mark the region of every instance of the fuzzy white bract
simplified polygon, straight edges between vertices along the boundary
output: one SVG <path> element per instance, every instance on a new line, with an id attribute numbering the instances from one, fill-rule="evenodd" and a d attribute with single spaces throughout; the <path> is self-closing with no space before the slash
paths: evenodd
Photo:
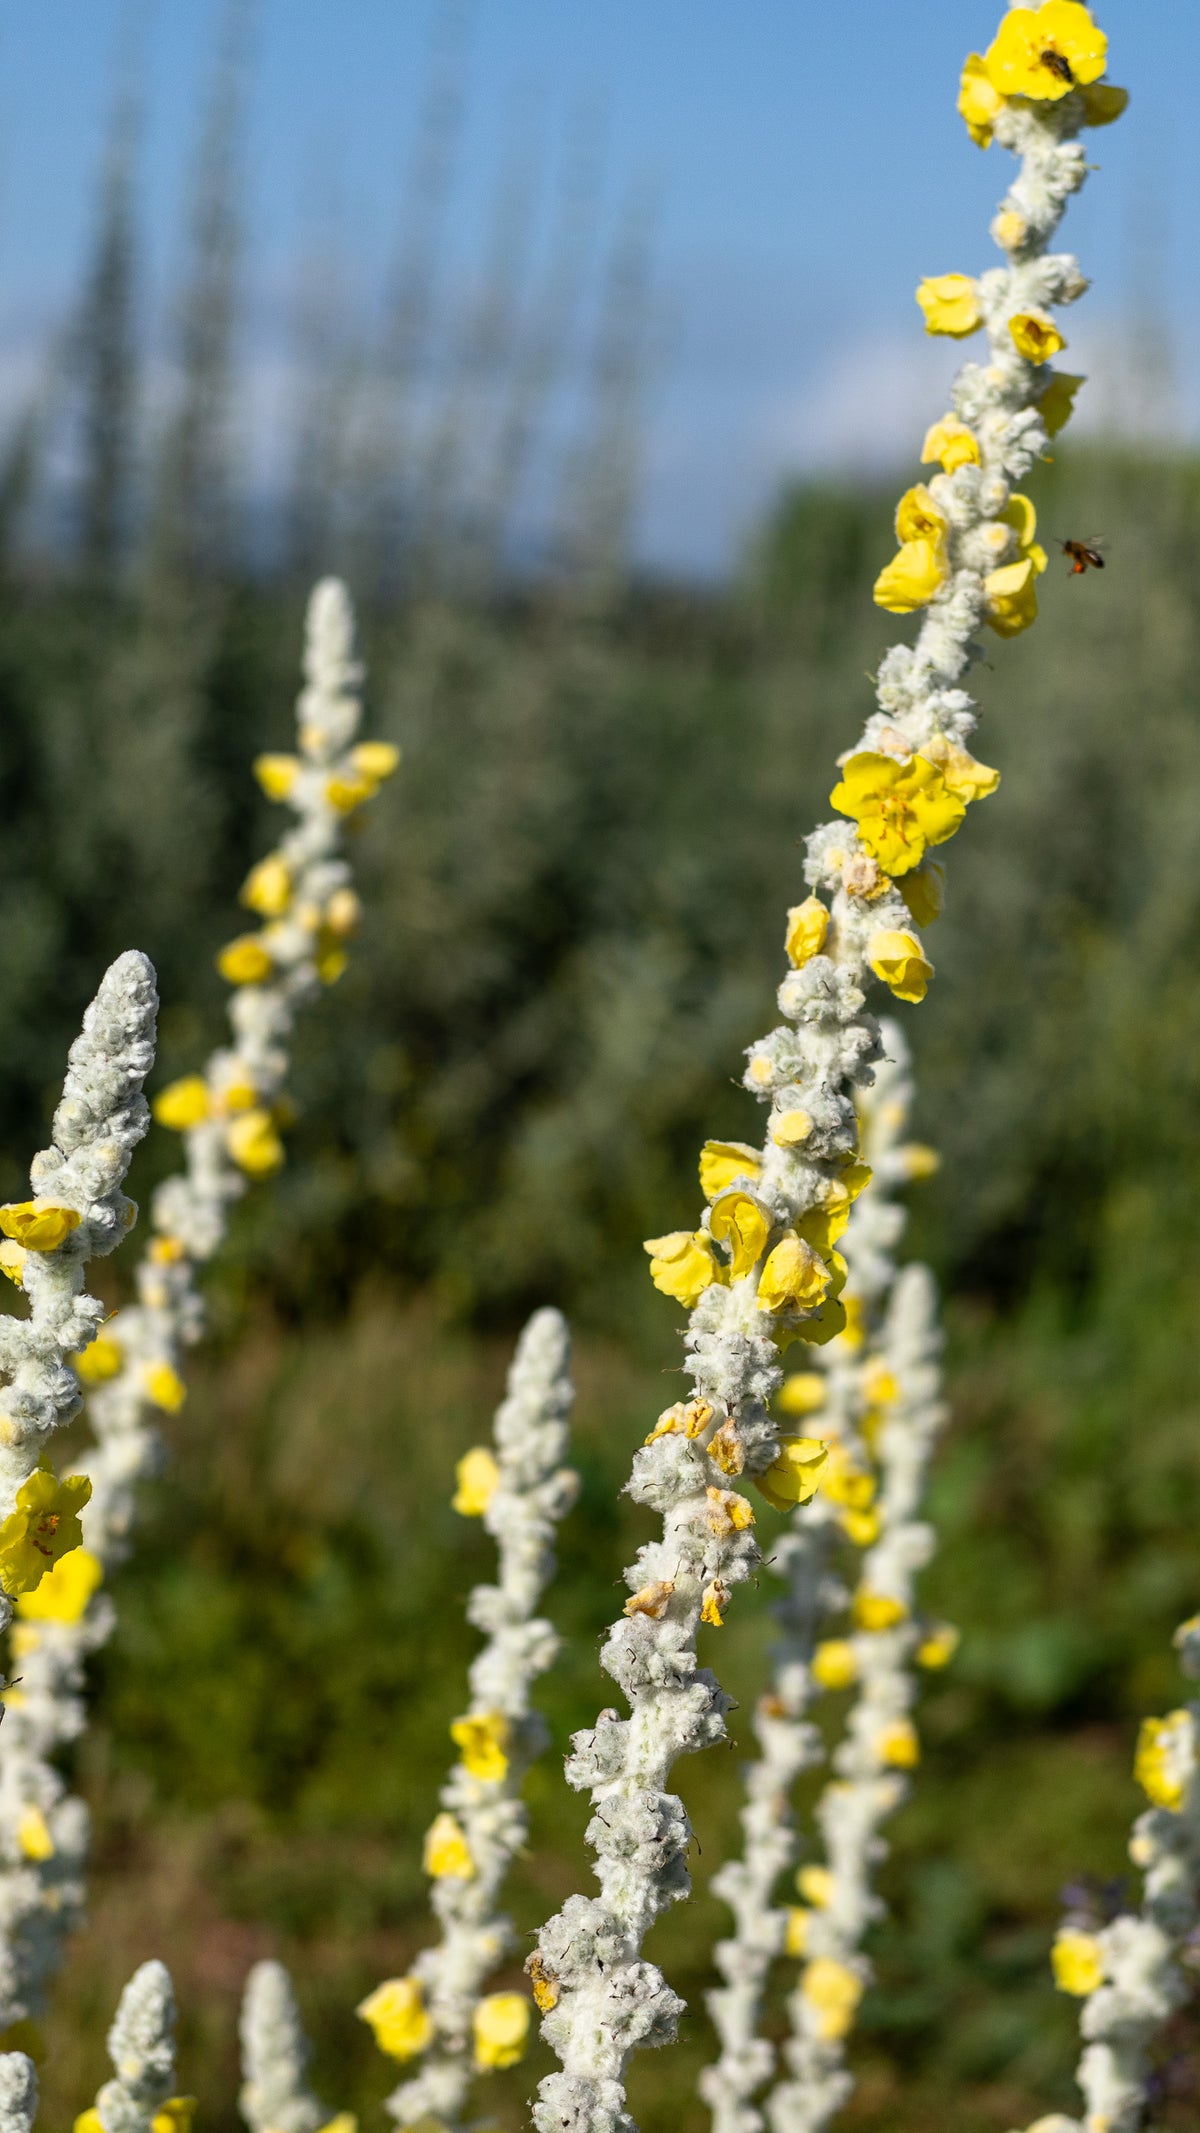
<path id="1" fill-rule="evenodd" d="M 401 2127 L 432 2120 L 448 2130 L 462 2127 L 476 2074 L 515 2063 L 524 2053 L 533 2007 L 523 1993 L 485 1991 L 488 1978 L 514 1945 L 513 1929 L 499 1906 L 510 1864 L 527 1841 L 528 1815 L 521 1793 L 525 1771 L 546 1744 L 545 1724 L 530 1703 L 531 1686 L 555 1659 L 559 1636 L 536 1611 L 553 1571 L 555 1529 L 576 1498 L 578 1477 L 566 1466 L 572 1398 L 568 1328 L 560 1313 L 546 1308 L 534 1314 L 521 1336 L 493 1428 L 493 1445 L 472 1450 L 459 1463 L 456 1509 L 482 1518 L 499 1551 L 497 1581 L 474 1588 L 467 1616 L 487 1640 L 470 1668 L 468 1709 L 451 1727 L 460 1756 L 440 1794 L 441 1810 L 426 1836 L 424 1859 L 441 1938 L 417 1957 L 407 1977 L 385 1981 L 359 2008 L 383 2050 L 400 2059 L 420 2059 L 419 2070 L 388 2098 L 388 2108 Z"/>

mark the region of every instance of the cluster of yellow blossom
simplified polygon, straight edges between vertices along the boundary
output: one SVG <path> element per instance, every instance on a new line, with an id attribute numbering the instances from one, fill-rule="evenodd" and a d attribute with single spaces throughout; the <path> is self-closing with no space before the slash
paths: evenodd
<path id="1" fill-rule="evenodd" d="M 371 2028 L 379 2049 L 402 2062 L 418 2056 L 428 2048 L 434 2037 L 434 2027 L 419 1979 L 409 1977 L 386 1980 L 361 2003 L 357 2011 Z M 521 1993 L 505 1991 L 487 1995 L 476 2004 L 472 2020 L 474 2063 L 477 2071 L 502 2070 L 516 2064 L 524 2054 L 531 2021 L 530 2003 Z"/>
<path id="2" fill-rule="evenodd" d="M 0 1524 L 0 1586 L 11 1599 L 35 1591 L 48 1571 L 82 1545 L 80 1514 L 91 1495 L 91 1482 L 85 1475 L 73 1474 L 60 1478 L 46 1465 L 41 1463 L 17 1490 L 15 1508 Z"/>
<path id="3" fill-rule="evenodd" d="M 1071 93 L 1079 98 L 1083 124 L 1094 127 L 1106 125 L 1121 115 L 1129 101 L 1127 91 L 1101 81 L 1107 58 L 1107 38 L 1094 22 L 1087 7 L 1074 0 L 1047 0 L 1039 8 L 1015 7 L 1008 12 L 986 54 L 970 53 L 964 65 L 957 106 L 972 138 L 981 149 L 990 146 L 998 117 L 1008 99 L 1020 97 L 1040 102 L 1058 102 Z"/>

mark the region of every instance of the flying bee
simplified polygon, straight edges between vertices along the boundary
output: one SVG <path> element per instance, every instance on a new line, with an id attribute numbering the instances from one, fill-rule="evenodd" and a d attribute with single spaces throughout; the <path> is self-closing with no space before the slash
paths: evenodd
<path id="1" fill-rule="evenodd" d="M 1101 569 L 1105 568 L 1105 560 L 1097 543 L 1066 540 L 1060 543 L 1062 552 L 1071 559 L 1071 575 L 1084 574 L 1090 568 Z"/>
<path id="2" fill-rule="evenodd" d="M 1040 63 L 1055 75 L 1057 79 L 1069 85 L 1074 85 L 1074 75 L 1069 60 L 1051 48 L 1040 53 Z"/>

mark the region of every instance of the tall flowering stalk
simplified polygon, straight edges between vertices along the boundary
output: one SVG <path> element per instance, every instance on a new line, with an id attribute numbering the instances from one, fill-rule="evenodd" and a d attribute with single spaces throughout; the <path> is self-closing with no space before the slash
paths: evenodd
<path id="1" fill-rule="evenodd" d="M 767 1406 L 782 1382 L 781 1347 L 795 1339 L 821 1342 L 843 1329 L 845 1264 L 836 1247 L 865 1174 L 858 1160 L 854 1092 L 868 1082 L 881 1044 L 866 998 L 873 979 L 908 1002 L 922 999 L 933 973 L 922 935 L 941 907 L 941 870 L 931 856 L 999 779 L 967 751 L 976 711 L 959 681 L 977 656 L 980 625 L 1012 636 L 1037 616 L 1036 577 L 1045 564 L 1032 504 L 1015 488 L 1068 416 L 1077 381 L 1050 367 L 1066 342 L 1051 312 L 1086 287 L 1074 258 L 1047 250 L 1068 199 L 1088 173 L 1079 127 L 1116 116 L 1122 93 L 1101 87 L 1106 40 L 1074 0 L 1051 0 L 1042 10 L 1013 9 L 987 58 L 969 64 L 963 99 L 975 139 L 998 139 L 1021 157 L 1021 168 L 992 228 L 1006 263 L 978 277 L 936 277 L 920 290 L 929 330 L 960 335 L 986 328 L 989 356 L 959 371 L 952 410 L 928 432 L 923 457 L 942 471 L 906 492 L 897 511 L 898 554 L 878 578 L 875 599 L 896 613 L 927 609 L 915 646 L 895 646 L 880 663 L 875 712 L 830 798 L 840 816 L 808 838 L 805 874 L 812 894 L 789 915 L 781 1025 L 750 1050 L 745 1084 L 771 1108 L 763 1147 L 708 1143 L 700 1171 L 708 1205 L 699 1224 L 649 1244 L 654 1282 L 691 1312 L 685 1343 L 695 1397 L 666 1412 L 635 1459 L 629 1493 L 663 1518 L 662 1539 L 644 1546 L 627 1575 L 633 1596 L 605 1643 L 601 1662 L 628 1698 L 629 1718 L 607 1711 L 574 1739 L 567 1779 L 592 1795 L 598 1897 L 573 1896 L 544 1929 L 532 1965 L 548 2008 L 542 2030 L 562 2066 L 542 2083 L 534 2115 L 541 2133 L 628 2133 L 623 2073 L 633 2050 L 672 2038 L 682 2004 L 641 1952 L 647 1931 L 666 1907 L 687 1895 L 688 1817 L 666 1784 L 676 1757 L 724 1738 L 728 1698 L 695 1651 L 701 1621 L 718 1626 L 731 1592 L 758 1564 L 751 1502 L 729 1482 L 764 1481 L 773 1502 L 800 1502 L 815 1489 L 826 1454 L 813 1438 L 781 1433 Z"/>
<path id="2" fill-rule="evenodd" d="M 331 2114 L 312 2091 L 307 2078 L 310 2050 L 288 1974 L 281 1964 L 266 1959 L 254 1965 L 247 1980 L 240 2020 L 243 2078 L 238 2107 L 251 2133 L 355 2133 L 356 2121 L 350 2114 Z"/>
<path id="3" fill-rule="evenodd" d="M 769 1969 L 780 1952 L 802 1953 L 809 1913 L 778 1905 L 775 1888 L 798 1850 L 790 1797 L 797 1776 L 825 1760 L 825 1742 L 808 1714 L 823 1688 L 845 1688 L 858 1674 L 854 1645 L 827 1634 L 859 1578 L 847 1568 L 847 1554 L 873 1547 L 878 1556 L 896 1492 L 889 1487 L 899 1445 L 907 1443 L 908 1355 L 894 1354 L 887 1309 L 896 1285 L 894 1254 L 905 1218 L 895 1191 L 935 1167 L 933 1152 L 905 1139 L 912 1089 L 906 1042 L 896 1023 L 882 1024 L 884 1056 L 859 1100 L 861 1151 L 874 1176 L 854 1206 L 844 1241 L 846 1330 L 818 1353 L 824 1368 L 785 1378 L 777 1404 L 784 1414 L 810 1416 L 831 1450 L 822 1490 L 811 1505 L 796 1512 L 790 1529 L 773 1551 L 769 1565 L 788 1580 L 785 1598 L 774 1610 L 782 1635 L 753 1723 L 761 1758 L 746 1769 L 742 1856 L 719 1869 L 711 1887 L 734 1911 L 735 1931 L 713 1951 L 724 1984 L 709 1994 L 707 2004 L 721 2043 L 720 2059 L 701 2074 L 700 2087 L 719 2133 L 758 2133 L 764 2118 L 753 2098 L 774 2070 L 774 2051 L 758 2033 Z M 803 1886 L 829 1900 L 829 1869 L 808 1867 L 802 1873 Z M 893 1728 L 884 1746 L 903 1755 L 913 1744 Z"/>
<path id="4" fill-rule="evenodd" d="M 1081 2122 L 1087 2133 L 1136 2133 L 1156 2100 L 1157 2072 L 1154 2053 L 1173 2014 L 1193 1995 L 1182 1964 L 1195 1953 L 1200 1926 L 1200 1699 L 1192 1699 L 1163 1717 L 1143 1720 L 1133 1772 L 1152 1804 L 1136 1820 L 1129 1846 L 1130 1858 L 1143 1875 L 1142 1901 L 1136 1910 L 1122 1907 L 1105 1920 L 1083 1905 L 1067 1914 L 1053 1947 L 1053 1969 L 1058 1988 L 1081 1998 L 1080 2025 L 1084 2043 L 1076 2077 L 1086 2105 L 1082 2122 L 1059 2116 L 1038 2122 L 1049 2133 L 1076 2133 Z M 1183 1672 L 1192 1682 L 1200 1681 L 1200 1615 L 1182 1623 L 1173 1638 Z"/>
<path id="5" fill-rule="evenodd" d="M 0 1208 L 0 1263 L 28 1298 L 28 1316 L 0 1318 L 0 1620 L 6 1627 L 22 1603 L 37 1605 L 46 1582 L 75 1574 L 90 1483 L 84 1475 L 56 1476 L 49 1459 L 50 1436 L 80 1408 L 80 1389 L 70 1358 L 95 1338 L 104 1307 L 83 1290 L 87 1261 L 114 1250 L 136 1218 L 137 1208 L 120 1190 L 134 1148 L 150 1122 L 141 1086 L 153 1062 L 157 1008 L 153 969 L 145 955 L 129 951 L 107 971 L 71 1051 L 61 1100 L 54 1115 L 51 1145 L 32 1160 L 30 1200 Z M 18 1753 L 0 1759 L 0 2023 L 6 2028 L 35 2005 L 44 1972 L 44 1947 L 71 1923 L 81 1898 L 78 1871 L 86 1817 L 50 1763 Z M 21 1729 L 38 1693 L 33 1684 L 8 1688 L 1 1738 Z"/>
<path id="6" fill-rule="evenodd" d="M 88 1827 L 82 1802 L 65 1800 L 52 1760 L 84 1727 L 83 1663 L 109 1637 L 115 1617 L 101 1580 L 128 1552 L 139 1481 L 154 1470 L 160 1455 L 158 1417 L 184 1402 L 183 1352 L 202 1332 L 204 1310 L 196 1275 L 223 1241 L 230 1209 L 251 1179 L 268 1175 L 285 1160 L 279 1126 L 289 1038 L 297 1013 L 341 973 L 359 908 L 341 847 L 344 822 L 396 767 L 397 751 L 388 743 L 358 743 L 361 670 L 353 656 L 353 619 L 348 596 L 335 579 L 318 584 L 309 602 L 304 687 L 297 704 L 298 754 L 261 756 L 254 769 L 267 794 L 291 805 L 297 820 L 276 851 L 253 868 L 241 896 L 265 923 L 224 948 L 217 963 L 234 988 L 230 1004 L 233 1043 L 214 1052 L 204 1072 L 173 1083 L 154 1100 L 155 1116 L 183 1133 L 186 1167 L 154 1193 L 149 1244 L 136 1271 L 138 1301 L 99 1327 L 100 1311 L 73 1343 L 97 1441 L 84 1459 L 92 1491 L 83 1519 L 84 1543 L 18 1604 L 11 1648 L 22 1686 L 0 1733 L 0 1799 L 52 1797 L 58 1804 L 55 1827 L 28 1833 L 20 1858 L 0 1863 L 0 1944 L 10 1951 L 9 1968 L 0 1958 L 0 2028 L 36 2009 L 78 1910 Z M 65 1874 L 72 1884 L 71 1902 L 61 1902 Z"/>
<path id="7" fill-rule="evenodd" d="M 106 2044 L 115 2074 L 98 2092 L 95 2105 L 81 2113 L 74 2122 L 74 2133 L 190 2133 L 196 2099 L 171 2095 L 175 2084 L 175 2003 L 170 1975 L 161 1961 L 148 1961 L 139 1968 L 123 1992 Z"/>
<path id="8" fill-rule="evenodd" d="M 471 1666 L 469 1710 L 450 1727 L 460 1757 L 440 1795 L 442 1808 L 425 1837 L 424 1861 L 442 1937 L 418 1956 L 409 1975 L 382 1983 L 359 2007 L 383 2050 L 399 2060 L 420 2059 L 419 2070 L 393 2093 L 387 2107 L 401 2126 L 434 2123 L 453 2132 L 462 2126 L 475 2073 L 516 2064 L 526 2048 L 531 2006 L 522 1992 L 485 1992 L 487 1979 L 514 1944 L 511 1925 L 498 1906 L 509 1867 L 526 1840 L 528 1817 L 521 1795 L 525 1770 L 547 1741 L 544 1721 L 530 1706 L 531 1684 L 551 1665 L 558 1649 L 558 1634 L 535 1612 L 553 1571 L 555 1528 L 575 1499 L 578 1477 L 564 1465 L 572 1400 L 568 1328 L 557 1310 L 535 1312 L 521 1336 L 493 1432 L 493 1448 L 477 1447 L 459 1462 L 455 1509 L 482 1518 L 498 1547 L 498 1582 L 475 1588 L 468 1603 L 468 1617 L 488 1640 Z"/>

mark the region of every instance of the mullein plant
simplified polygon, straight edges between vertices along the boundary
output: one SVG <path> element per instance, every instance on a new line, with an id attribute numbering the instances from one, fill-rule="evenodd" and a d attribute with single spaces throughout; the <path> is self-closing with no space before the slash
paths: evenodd
<path id="1" fill-rule="evenodd" d="M 449 1728 L 459 1756 L 441 1793 L 441 1810 L 425 1835 L 424 1860 L 441 1937 L 418 1956 L 408 1974 L 383 1981 L 358 2008 L 385 2054 L 418 2066 L 387 2102 L 398 2125 L 461 2129 L 477 2074 L 517 2064 L 527 2045 L 533 2007 L 526 1992 L 486 1989 L 489 1979 L 513 1948 L 513 1929 L 499 1906 L 509 1866 L 527 1840 L 528 1814 L 521 1795 L 525 1771 L 546 1744 L 546 1727 L 529 1701 L 533 1683 L 553 1662 L 560 1640 L 537 1608 L 553 1572 L 556 1527 L 576 1499 L 577 1477 L 566 1465 L 572 1392 L 568 1327 L 559 1312 L 544 1308 L 531 1317 L 519 1341 L 489 1447 L 475 1447 L 459 1461 L 454 1508 L 466 1517 L 480 1517 L 498 1546 L 498 1580 L 475 1588 L 468 1602 L 468 1619 L 487 1639 L 470 1668 L 468 1709 Z M 275 2119 L 269 2133 L 292 2133 Z"/>
<path id="2" fill-rule="evenodd" d="M 1142 1900 L 1135 1910 L 1120 1899 L 1111 1908 L 1084 1888 L 1063 1920 L 1051 1954 L 1057 1987 L 1082 2000 L 1080 2024 L 1084 2045 L 1076 2076 L 1086 2106 L 1082 2122 L 1059 2114 L 1038 2122 L 1043 2133 L 1135 2133 L 1160 2097 L 1164 2033 L 1173 2016 L 1193 1995 L 1184 1965 L 1194 1968 L 1200 1933 L 1200 1700 L 1190 1700 L 1166 1715 L 1142 1721 L 1133 1772 L 1151 1804 L 1135 1821 L 1128 1855 L 1143 1877 Z M 1182 1623 L 1173 1637 L 1182 1671 L 1191 1681 L 1200 1681 L 1200 1615 Z"/>
<path id="3" fill-rule="evenodd" d="M 906 1218 L 896 1192 L 937 1165 L 932 1151 L 905 1138 L 912 1092 L 907 1046 L 898 1025 L 885 1019 L 874 1085 L 859 1094 L 860 1149 L 873 1181 L 856 1201 L 844 1239 L 846 1327 L 813 1358 L 824 1366 L 785 1377 L 776 1405 L 785 1418 L 808 1417 L 830 1450 L 821 1491 L 774 1548 L 768 1565 L 787 1579 L 787 1596 L 774 1610 L 783 1635 L 753 1721 L 761 1758 L 746 1769 L 742 1856 L 720 1868 L 711 1885 L 734 1912 L 735 1932 L 714 1951 L 723 1984 L 707 1997 L 722 2052 L 699 2083 L 719 2133 L 757 2133 L 764 2119 L 754 2095 L 774 2071 L 775 2051 L 758 2033 L 772 1960 L 783 1951 L 806 1958 L 795 2008 L 799 2081 L 815 2124 L 815 2099 L 845 2084 L 839 2057 L 862 1987 L 861 1932 L 874 1907 L 869 1886 L 878 1822 L 901 1796 L 900 1770 L 916 1760 L 908 1664 L 914 1645 L 929 1664 L 952 1650 L 946 1631 L 931 1637 L 915 1628 L 911 1573 L 932 1547 L 928 1530 L 913 1524 L 927 1446 L 941 1414 L 927 1366 L 934 1338 L 932 1286 L 921 1269 L 897 1277 L 894 1255 Z M 798 1850 L 790 1797 L 797 1776 L 825 1760 L 825 1742 L 808 1713 L 822 1690 L 844 1688 L 863 1685 L 838 1762 L 844 1776 L 828 1788 L 817 1818 L 830 1834 L 830 1864 L 802 1866 L 798 1885 L 817 1909 L 779 1906 L 776 1885 Z M 829 1634 L 848 1610 L 852 1630 Z"/>
<path id="4" fill-rule="evenodd" d="M 13 1666 L 22 1678 L 0 1733 L 0 1798 L 61 1793 L 52 1758 L 84 1729 L 83 1662 L 111 1633 L 115 1611 L 101 1588 L 105 1574 L 128 1553 L 139 1481 L 154 1470 L 161 1454 L 157 1420 L 184 1402 L 183 1353 L 202 1331 L 204 1312 L 196 1276 L 223 1240 L 232 1206 L 251 1180 L 271 1175 L 285 1160 L 281 1132 L 288 1041 L 297 1013 L 341 973 L 360 908 L 341 849 L 345 821 L 397 766 L 392 744 L 356 741 L 361 712 L 350 603 L 341 583 L 328 579 L 314 589 L 308 608 L 304 687 L 297 704 L 298 753 L 259 757 L 255 773 L 269 797 L 287 802 L 297 819 L 276 850 L 252 869 L 241 898 L 264 922 L 220 951 L 218 967 L 234 989 L 230 1003 L 233 1042 L 215 1052 L 203 1072 L 172 1083 L 153 1100 L 156 1118 L 183 1134 L 187 1167 L 157 1188 L 151 1210 L 152 1235 L 136 1271 L 137 1301 L 74 1342 L 73 1366 L 86 1386 L 96 1444 L 82 1457 L 92 1494 L 83 1516 L 83 1541 L 36 1588 L 19 1598 L 11 1638 Z M 78 1878 L 86 1855 L 87 1827 L 82 1803 L 62 1800 L 54 1827 L 29 1824 L 19 1853 L 0 1860 L 0 2030 L 38 2013 L 78 1909 Z M 69 1905 L 60 1900 L 65 1875 L 75 1892 Z"/>
<path id="5" fill-rule="evenodd" d="M 698 1224 L 648 1243 L 654 1284 L 689 1311 L 685 1367 L 695 1390 L 664 1413 L 635 1457 L 629 1494 L 663 1518 L 662 1538 L 643 1547 L 627 1575 L 632 1594 L 601 1655 L 631 1708 L 627 1719 L 608 1709 L 573 1741 L 567 1780 L 592 1796 L 598 1897 L 572 1896 L 545 1928 L 529 1965 L 560 2070 L 542 2082 L 533 2115 L 541 2133 L 629 2133 L 623 2075 L 632 2052 L 673 2038 L 682 2004 L 641 1950 L 656 1917 L 688 1894 L 689 1820 L 667 1784 L 676 1757 L 724 1739 L 729 1698 L 696 1652 L 700 1624 L 719 1627 L 732 1593 L 758 1566 L 752 1502 L 735 1483 L 761 1485 L 773 1504 L 798 1504 L 814 1493 L 830 1460 L 821 1440 L 780 1426 L 771 1413 L 790 1342 L 824 1343 L 844 1330 L 846 1265 L 837 1247 L 867 1173 L 859 1158 L 855 1093 L 869 1083 L 882 1046 L 868 998 L 873 983 L 915 1004 L 934 975 L 923 934 L 942 906 L 942 868 L 931 855 L 959 830 L 969 806 L 994 791 L 999 777 L 969 753 L 976 709 L 960 682 L 980 653 L 980 627 L 1015 636 L 1037 618 L 1037 578 L 1045 566 L 1033 504 L 1017 487 L 1067 420 L 1080 379 L 1053 367 L 1066 342 L 1053 312 L 1087 287 L 1074 258 L 1048 250 L 1067 201 L 1088 175 L 1079 129 L 1117 117 L 1125 96 L 1102 82 L 1107 40 L 1076 0 L 1009 12 L 988 54 L 968 60 L 960 100 L 973 139 L 1010 148 L 1021 166 L 991 228 L 1004 262 L 980 276 L 931 276 L 917 292 L 930 333 L 986 332 L 987 356 L 959 370 L 949 411 L 927 432 L 921 461 L 940 470 L 905 493 L 897 510 L 898 553 L 876 581 L 875 600 L 891 612 L 925 614 L 916 642 L 887 652 L 876 675 L 878 704 L 830 796 L 840 820 L 820 826 L 806 842 L 807 898 L 789 913 L 780 1025 L 749 1049 L 745 1085 L 770 1108 L 764 1144 L 707 1143 L 700 1161 L 706 1207 Z"/>
<path id="6" fill-rule="evenodd" d="M 28 1300 L 27 1316 L 4 1315 L 0 1325 L 0 1621 L 6 1628 L 24 1605 L 37 1603 L 47 1581 L 71 1576 L 82 1551 L 82 1517 L 92 1485 L 83 1474 L 56 1475 L 49 1452 L 52 1433 L 77 1414 L 82 1396 L 72 1358 L 96 1338 L 104 1307 L 84 1290 L 87 1262 L 112 1251 L 135 1221 L 137 1209 L 120 1189 L 133 1151 L 150 1122 L 142 1085 L 153 1063 L 158 1004 L 152 967 L 144 955 L 129 951 L 107 970 L 70 1053 L 62 1096 L 54 1115 L 51 1145 L 32 1160 L 30 1199 L 0 1208 L 0 1263 Z M 18 1752 L 0 1760 L 0 1997 L 6 2028 L 25 2011 L 43 1973 L 45 1946 L 76 1918 L 82 1894 L 78 1873 L 86 1839 L 86 1814 L 49 1761 Z M 37 1695 L 33 1683 L 6 1688 L 3 1735 L 20 1726 Z"/>

